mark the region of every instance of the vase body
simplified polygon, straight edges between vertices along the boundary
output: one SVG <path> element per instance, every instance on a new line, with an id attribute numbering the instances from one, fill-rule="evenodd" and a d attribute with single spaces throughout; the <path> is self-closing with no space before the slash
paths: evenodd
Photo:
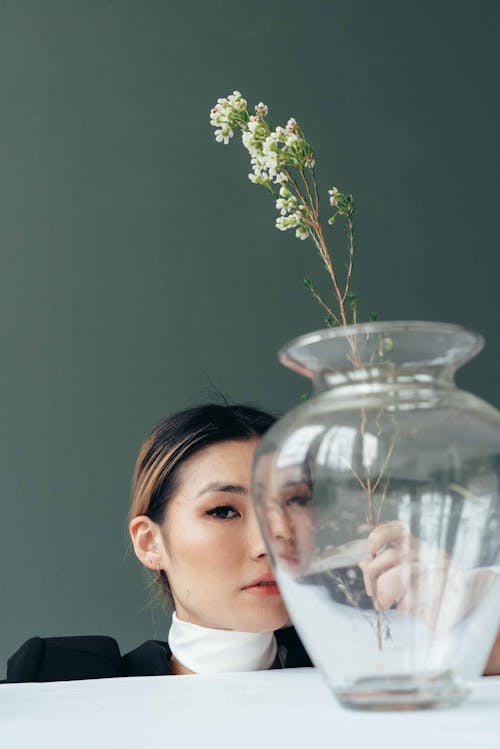
<path id="1" fill-rule="evenodd" d="M 482 348 L 482 337 L 455 325 L 420 322 L 378 322 L 320 331 L 295 340 L 280 352 L 282 363 L 313 380 L 313 395 L 278 421 L 261 440 L 255 459 L 252 478 L 252 495 L 275 574 L 292 619 L 310 655 L 343 706 L 360 709 L 411 709 L 446 706 L 459 702 L 468 692 L 467 681 L 481 676 L 500 623 L 500 413 L 474 395 L 457 389 L 453 379 L 456 369 Z"/>

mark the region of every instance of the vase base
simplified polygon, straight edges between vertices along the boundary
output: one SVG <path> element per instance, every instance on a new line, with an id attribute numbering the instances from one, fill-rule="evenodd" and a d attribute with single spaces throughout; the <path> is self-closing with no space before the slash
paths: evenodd
<path id="1" fill-rule="evenodd" d="M 440 674 L 386 675 L 378 677 L 371 677 L 359 679 L 348 688 L 340 689 L 334 687 L 334 692 L 341 705 L 349 709 L 372 711 L 398 711 L 446 708 L 460 704 L 469 694 L 470 690 L 465 684 L 455 678 L 450 672 Z"/>

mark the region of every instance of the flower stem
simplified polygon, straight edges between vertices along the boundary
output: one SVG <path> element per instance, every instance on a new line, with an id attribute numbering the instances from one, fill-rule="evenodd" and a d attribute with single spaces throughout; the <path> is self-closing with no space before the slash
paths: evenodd
<path id="1" fill-rule="evenodd" d="M 346 281 L 343 296 L 343 302 L 347 297 L 353 267 L 354 247 L 354 234 L 352 217 L 348 214 L 347 218 L 348 236 L 349 258 Z M 354 309 L 354 322 L 357 323 L 357 313 Z"/>

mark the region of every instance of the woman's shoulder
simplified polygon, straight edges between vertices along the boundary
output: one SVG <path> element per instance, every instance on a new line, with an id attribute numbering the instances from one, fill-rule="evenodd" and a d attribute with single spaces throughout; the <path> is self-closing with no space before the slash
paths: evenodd
<path id="1" fill-rule="evenodd" d="M 64 681 L 120 677 L 166 675 L 173 674 L 170 665 L 171 651 L 167 641 L 149 640 L 122 656 L 116 640 L 110 636 L 86 635 L 85 636 L 33 637 L 26 641 L 7 661 L 7 679 L 2 683 Z M 275 632 L 281 661 L 286 669 L 312 665 L 308 655 L 294 628 L 290 626 Z"/>
<path id="2" fill-rule="evenodd" d="M 115 639 L 109 636 L 87 635 L 81 636 L 47 637 L 33 637 L 26 641 L 7 661 L 7 674 L 6 683 L 60 681 L 166 674 L 171 672 L 168 663 L 170 656 L 170 651 L 166 642 L 150 640 L 123 656 Z"/>
<path id="3" fill-rule="evenodd" d="M 172 670 L 170 666 L 171 651 L 167 641 L 149 640 L 123 656 L 122 661 L 124 672 L 124 676 L 147 676 L 172 674 Z"/>

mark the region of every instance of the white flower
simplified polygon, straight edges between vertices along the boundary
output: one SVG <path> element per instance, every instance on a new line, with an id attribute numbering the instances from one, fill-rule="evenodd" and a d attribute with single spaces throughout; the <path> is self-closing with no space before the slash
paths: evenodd
<path id="1" fill-rule="evenodd" d="M 312 168 L 314 164 L 314 157 L 309 146 L 304 139 L 295 118 L 289 117 L 285 127 L 279 126 L 272 132 L 265 119 L 268 113 L 268 107 L 261 101 L 255 107 L 255 113 L 249 114 L 247 107 L 247 102 L 238 90 L 224 98 L 219 98 L 216 104 L 210 111 L 210 123 L 215 129 L 215 141 L 227 144 L 237 130 L 241 131 L 242 142 L 249 154 L 251 167 L 248 178 L 252 183 L 267 186 L 275 194 L 272 184 L 279 186 L 279 195 L 276 199 L 275 206 L 280 215 L 276 219 L 276 227 L 282 231 L 294 228 L 296 237 L 303 240 L 311 236 L 309 225 L 309 209 L 294 193 L 294 184 L 288 173 L 290 165 L 300 170 L 303 165 Z M 335 187 L 329 191 L 331 205 L 336 205 L 341 195 Z"/>
<path id="2" fill-rule="evenodd" d="M 249 130 L 246 130 L 242 132 L 242 142 L 245 147 L 248 151 L 249 150 L 254 147 L 253 146 L 253 132 Z"/>
<path id="3" fill-rule="evenodd" d="M 257 129 L 259 125 L 259 120 L 260 119 L 251 117 L 247 125 L 248 130 L 252 133 L 254 133 Z"/>
<path id="4" fill-rule="evenodd" d="M 338 204 L 340 193 L 340 192 L 337 187 L 333 187 L 328 191 L 330 196 L 329 200 L 330 204 L 332 207 L 336 207 Z"/>
<path id="5" fill-rule="evenodd" d="M 234 91 L 233 94 L 229 95 L 227 99 L 227 102 L 237 109 L 241 109 L 246 108 L 247 104 L 246 100 L 242 98 L 240 91 Z"/>
<path id="6" fill-rule="evenodd" d="M 299 209 L 299 204 L 296 198 L 289 193 L 288 192 L 288 197 L 282 197 L 276 200 L 275 204 L 277 209 L 280 210 L 282 216 L 289 214 L 296 213 Z"/>
<path id="7" fill-rule="evenodd" d="M 298 223 L 295 213 L 290 216 L 281 216 L 276 219 L 276 227 L 282 231 L 285 231 L 291 228 L 295 228 Z"/>
<path id="8" fill-rule="evenodd" d="M 216 141 L 218 142 L 222 142 L 226 145 L 228 143 L 230 138 L 233 137 L 233 130 L 229 127 L 230 126 L 226 124 L 220 128 L 215 131 Z"/>
<path id="9" fill-rule="evenodd" d="M 303 240 L 307 239 L 309 235 L 309 231 L 303 226 L 299 226 L 296 230 L 295 234 L 297 238 Z"/>
<path id="10" fill-rule="evenodd" d="M 240 92 L 235 91 L 226 98 L 218 98 L 216 105 L 210 110 L 210 124 L 216 128 L 215 135 L 217 141 L 227 144 L 232 136 L 233 137 L 235 127 L 245 128 L 245 117 L 241 116 L 240 112 L 246 110 L 247 104 L 246 100 L 242 98 Z"/>

